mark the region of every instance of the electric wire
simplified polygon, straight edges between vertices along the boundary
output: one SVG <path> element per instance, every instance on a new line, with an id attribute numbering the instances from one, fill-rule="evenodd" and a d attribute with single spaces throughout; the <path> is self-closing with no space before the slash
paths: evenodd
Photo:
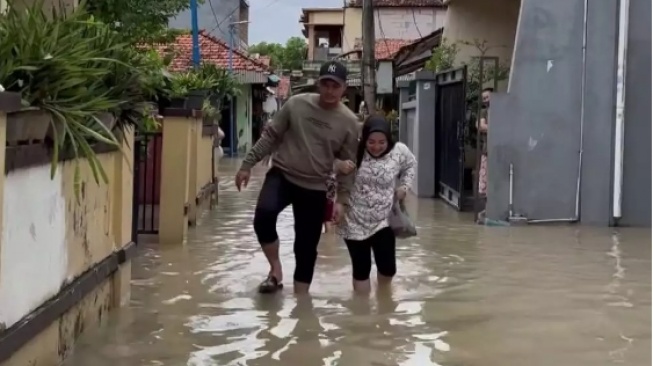
<path id="1" fill-rule="evenodd" d="M 388 44 L 387 39 L 384 32 L 382 24 L 382 22 L 379 11 L 375 11 L 377 16 L 378 26 L 379 24 L 379 30 L 386 49 L 386 53 L 390 53 L 390 48 Z M 375 52 L 376 50 L 376 41 L 375 43 Z"/>
<path id="2" fill-rule="evenodd" d="M 417 23 L 415 13 L 415 8 L 411 8 L 413 21 L 414 24 L 416 29 L 419 36 L 419 38 L 423 38 L 422 34 Z"/>

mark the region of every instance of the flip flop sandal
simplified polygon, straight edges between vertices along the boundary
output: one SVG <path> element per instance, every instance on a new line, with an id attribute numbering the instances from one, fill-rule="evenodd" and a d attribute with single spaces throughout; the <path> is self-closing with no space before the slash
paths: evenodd
<path id="1" fill-rule="evenodd" d="M 274 293 L 282 289 L 283 288 L 283 284 L 278 282 L 278 281 L 275 277 L 270 275 L 259 285 L 258 289 L 259 293 L 266 294 Z"/>

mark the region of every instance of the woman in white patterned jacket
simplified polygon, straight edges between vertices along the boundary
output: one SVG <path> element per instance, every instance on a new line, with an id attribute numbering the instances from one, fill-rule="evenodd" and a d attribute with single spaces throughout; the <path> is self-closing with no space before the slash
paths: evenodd
<path id="1" fill-rule="evenodd" d="M 389 225 L 388 218 L 395 200 L 403 200 L 410 189 L 416 170 L 416 158 L 405 144 L 393 140 L 390 125 L 383 116 L 371 116 L 364 123 L 357 153 L 357 169 L 355 183 L 350 195 L 349 207 L 338 227 L 338 232 L 346 242 L 352 262 L 354 290 L 358 292 L 370 292 L 371 256 L 373 252 L 377 270 L 379 286 L 389 284 L 396 272 L 396 238 Z"/>

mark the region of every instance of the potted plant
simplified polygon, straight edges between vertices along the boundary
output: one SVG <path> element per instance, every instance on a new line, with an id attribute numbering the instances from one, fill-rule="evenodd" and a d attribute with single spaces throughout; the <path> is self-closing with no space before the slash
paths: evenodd
<path id="1" fill-rule="evenodd" d="M 187 108 L 188 94 L 188 90 L 182 85 L 172 83 L 173 85 L 168 98 L 167 103 L 167 108 L 172 108 L 185 109 Z"/>
<path id="2" fill-rule="evenodd" d="M 210 91 L 207 89 L 190 89 L 187 94 L 187 109 L 202 110 L 204 103 L 208 98 Z"/>
<path id="3" fill-rule="evenodd" d="M 102 113 L 118 110 L 122 101 L 110 92 L 116 85 L 107 84 L 107 77 L 120 63 L 113 56 L 128 47 L 121 40 L 121 36 L 102 23 L 97 22 L 80 7 L 64 15 L 48 8 L 45 12 L 40 1 L 25 8 L 9 6 L 0 17 L 0 59 L 4 61 L 0 67 L 0 80 L 7 91 L 21 93 L 24 103 L 31 112 L 23 112 L 23 124 L 30 125 L 30 136 L 43 136 L 45 120 L 49 121 L 52 141 L 52 175 L 56 170 L 61 150 L 70 151 L 74 157 L 86 158 L 96 181 L 102 180 L 106 182 L 107 178 L 91 146 L 98 141 L 119 146 L 116 137 L 108 126 L 100 121 Z M 79 165 L 76 165 L 75 184 L 77 195 L 80 185 Z M 16 131 L 12 122 L 11 133 Z M 40 113 L 48 116 L 36 118 Z"/>
<path id="4" fill-rule="evenodd" d="M 34 142 L 42 142 L 45 138 L 51 125 L 51 116 L 46 112 L 34 107 L 28 107 L 23 110 L 7 114 L 6 137 L 7 145 L 11 145 L 30 144 Z"/>
<path id="5" fill-rule="evenodd" d="M 203 123 L 205 125 L 212 125 L 216 124 L 218 115 L 219 115 L 217 108 L 214 107 L 209 99 L 205 99 L 203 103 L 202 109 Z"/>

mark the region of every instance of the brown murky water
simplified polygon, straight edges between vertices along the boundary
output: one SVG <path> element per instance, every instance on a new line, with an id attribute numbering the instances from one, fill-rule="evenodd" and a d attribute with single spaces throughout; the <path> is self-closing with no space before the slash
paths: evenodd
<path id="1" fill-rule="evenodd" d="M 550 366 L 651 365 L 651 230 L 612 230 L 571 226 L 507 228 L 482 227 L 471 224 L 468 216 L 457 214 L 437 200 L 416 200 L 410 208 L 419 228 L 420 238 L 401 241 L 398 246 L 398 274 L 392 293 L 374 293 L 368 298 L 358 298 L 351 295 L 349 261 L 345 246 L 336 238 L 326 236 L 320 247 L 320 255 L 311 297 L 295 298 L 290 288 L 275 296 L 259 296 L 254 289 L 268 270 L 250 224 L 261 177 L 255 177 L 246 193 L 236 193 L 230 173 L 223 173 L 219 207 L 204 215 L 199 226 L 189 232 L 187 245 L 172 247 L 144 245 L 139 258 L 134 261 L 133 299 L 130 306 L 114 312 L 108 326 L 84 335 L 66 366 L 189 366 L 238 365 L 261 366 L 284 365 L 321 366 L 441 365 L 454 366 Z M 292 213 L 286 210 L 279 219 L 286 279 L 292 279 Z M 226 160 L 221 171 L 234 169 L 234 163 Z"/>

